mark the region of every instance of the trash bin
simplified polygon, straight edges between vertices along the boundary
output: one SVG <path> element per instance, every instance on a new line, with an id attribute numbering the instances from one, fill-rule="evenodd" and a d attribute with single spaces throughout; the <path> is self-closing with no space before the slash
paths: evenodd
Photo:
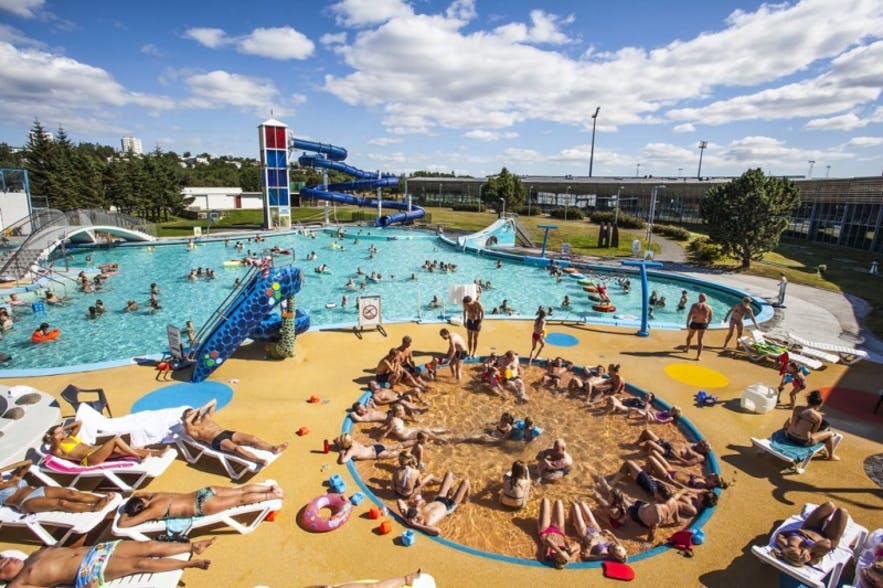
<path id="1" fill-rule="evenodd" d="M 747 387 L 743 393 L 740 404 L 743 410 L 760 414 L 763 414 L 772 411 L 776 406 L 778 395 L 777 389 L 766 384 L 762 383 L 756 383 Z"/>

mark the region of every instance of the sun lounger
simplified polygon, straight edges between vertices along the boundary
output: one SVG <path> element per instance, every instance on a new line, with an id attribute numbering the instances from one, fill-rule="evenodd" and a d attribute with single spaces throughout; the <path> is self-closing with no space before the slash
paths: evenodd
<path id="1" fill-rule="evenodd" d="M 204 457 L 219 461 L 231 479 L 235 481 L 248 474 L 254 474 L 262 470 L 265 466 L 228 452 L 215 450 L 209 445 L 185 435 L 181 435 L 176 438 L 176 444 L 181 454 L 189 464 L 195 464 Z M 260 450 L 252 447 L 246 448 L 269 465 L 278 458 L 280 454 L 275 454 L 269 451 Z"/>
<path id="2" fill-rule="evenodd" d="M 850 365 L 868 357 L 868 352 L 844 345 L 810 341 L 789 332 L 787 335 L 788 341 L 794 344 L 805 346 L 820 350 L 838 354 L 841 358 L 843 362 Z"/>
<path id="3" fill-rule="evenodd" d="M 840 361 L 839 355 L 816 349 L 810 346 L 793 343 L 786 338 L 781 338 L 773 336 L 758 329 L 755 329 L 750 332 L 755 342 L 776 344 L 786 346 L 789 350 L 789 355 L 796 352 L 800 355 L 834 364 Z"/>
<path id="4" fill-rule="evenodd" d="M 752 336 L 748 335 L 737 339 L 740 345 L 752 361 L 759 362 L 765 359 L 776 361 L 783 353 L 787 352 L 790 360 L 814 370 L 822 369 L 823 365 L 819 360 L 807 357 L 803 355 L 790 351 L 783 346 L 774 344 L 766 341 L 760 343 L 756 342 Z"/>
<path id="5" fill-rule="evenodd" d="M 114 493 L 112 499 L 100 512 L 68 513 L 55 511 L 27 514 L 6 506 L 0 507 L 0 528 L 17 526 L 25 527 L 29 530 L 46 545 L 51 546 L 64 544 L 71 535 L 88 533 L 94 529 L 122 503 L 122 495 Z M 62 536 L 56 538 L 59 529 L 67 529 Z"/>
<path id="6" fill-rule="evenodd" d="M 145 484 L 147 480 L 161 475 L 175 459 L 178 453 L 172 448 L 168 448 L 165 453 L 157 457 L 148 457 L 140 461 L 130 460 L 111 460 L 92 466 L 86 466 L 49 454 L 36 452 L 38 460 L 36 467 L 31 467 L 31 473 L 47 485 L 62 486 L 58 479 L 71 478 L 66 487 L 76 487 L 81 480 L 90 479 L 109 482 L 114 485 L 123 493 L 130 493 Z"/>
<path id="7" fill-rule="evenodd" d="M 769 439 L 751 438 L 752 444 L 758 449 L 793 464 L 780 473 L 793 473 L 802 474 L 806 469 L 814 456 L 825 448 L 824 443 L 819 443 L 808 447 L 792 443 L 786 438 L 784 431 L 780 429 L 773 434 Z M 835 451 L 843 439 L 843 435 L 835 433 L 833 439 L 833 444 Z"/>
<path id="8" fill-rule="evenodd" d="M 222 524 L 233 529 L 241 534 L 251 533 L 272 512 L 282 509 L 282 499 L 273 499 L 247 505 L 238 506 L 215 514 L 191 518 L 187 534 L 194 529 Z M 159 534 L 167 531 L 167 524 L 165 520 L 154 520 L 130 527 L 118 526 L 122 509 L 118 509 L 112 525 L 112 530 L 115 535 L 141 541 L 146 541 L 152 539 L 147 534 Z M 275 486 L 276 482 L 272 480 L 267 480 L 261 485 Z"/>
<path id="9" fill-rule="evenodd" d="M 765 563 L 798 580 L 805 585 L 815 588 L 832 587 L 837 586 L 844 567 L 855 555 L 852 546 L 862 544 L 868 530 L 855 523 L 850 516 L 845 530 L 838 545 L 817 564 L 798 567 L 793 566 L 775 556 L 772 551 L 775 546 L 775 538 L 780 532 L 798 529 L 807 517 L 817 506 L 812 504 L 806 504 L 800 514 L 790 517 L 785 521 L 772 533 L 767 546 L 752 546 L 752 553 Z"/>

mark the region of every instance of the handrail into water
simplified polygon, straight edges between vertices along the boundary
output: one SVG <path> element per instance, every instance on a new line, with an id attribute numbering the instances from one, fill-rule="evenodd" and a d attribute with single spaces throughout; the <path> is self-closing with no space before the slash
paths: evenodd
<path id="1" fill-rule="evenodd" d="M 258 279 L 260 279 L 263 269 L 257 266 L 251 266 L 243 278 L 239 287 L 232 291 L 216 309 L 196 334 L 195 341 L 200 342 L 206 341 L 208 337 L 217 327 L 222 322 L 226 319 L 226 311 L 231 308 Z M 197 344 L 201 347 L 201 342 Z"/>

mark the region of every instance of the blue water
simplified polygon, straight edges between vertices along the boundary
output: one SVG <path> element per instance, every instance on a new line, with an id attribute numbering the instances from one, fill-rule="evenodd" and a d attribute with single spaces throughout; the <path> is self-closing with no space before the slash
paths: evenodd
<path id="1" fill-rule="evenodd" d="M 223 267 L 223 261 L 245 255 L 234 248 L 235 238 L 227 246 L 223 241 L 201 242 L 191 251 L 184 244 L 79 250 L 69 256 L 66 263 L 75 271 L 82 267 L 95 272 L 100 264 L 119 263 L 119 273 L 107 280 L 106 290 L 93 293 L 79 293 L 74 282 L 66 279 L 67 288 L 51 283 L 52 290 L 71 299 L 63 306 L 47 306 L 45 313 L 34 313 L 29 305 L 13 307 L 14 328 L 4 334 L 0 349 L 14 357 L 1 367 L 15 369 L 57 367 L 109 361 L 162 352 L 167 349 L 166 324 L 182 327 L 190 319 L 198 330 L 232 291 L 235 279 L 245 274 L 245 267 Z M 356 322 L 355 299 L 362 294 L 379 294 L 382 298 L 382 316 L 385 321 L 440 318 L 443 309 L 427 307 L 434 294 L 443 300 L 448 314 L 460 315 L 460 303 L 448 299 L 448 285 L 472 283 L 477 278 L 493 285 L 480 296 L 488 314 L 506 298 L 518 314 L 532 318 L 539 305 L 554 307 L 554 318 L 594 318 L 611 320 L 612 315 L 591 310 L 592 303 L 575 279 L 568 277 L 559 282 L 542 269 L 507 260 L 499 270 L 493 258 L 462 253 L 429 234 L 405 230 L 349 229 L 340 249 L 331 245 L 338 241 L 333 234 L 316 233 L 314 238 L 291 234 L 268 237 L 264 243 L 242 241 L 246 250 L 258 251 L 274 246 L 294 251 L 295 256 L 276 256 L 276 265 L 296 264 L 304 271 L 304 285 L 295 302 L 309 312 L 313 326 Z M 655 309 L 656 322 L 684 324 L 685 313 L 675 309 L 682 289 L 687 289 L 690 303 L 696 301 L 696 286 L 672 279 L 651 278 L 651 287 L 668 300 L 666 308 Z M 619 310 L 612 316 L 634 318 L 640 314 L 640 280 L 632 275 L 632 292 L 624 293 L 611 278 L 617 274 L 606 274 L 610 298 Z M 30 334 L 43 321 L 63 331 L 57 341 L 38 345 L 30 342 Z M 704 289 L 719 320 L 738 297 L 720 291 Z M 421 267 L 426 259 L 457 265 L 456 272 L 428 272 Z M 154 314 L 148 311 L 151 282 L 159 284 L 162 309 Z M 198 267 L 215 269 L 216 279 L 187 280 L 189 271 Z M 87 320 L 88 308 L 101 298 L 108 312 L 96 320 Z M 366 273 L 379 272 L 384 280 L 375 283 L 355 274 L 358 267 Z M 137 300 L 141 309 L 131 314 L 123 310 L 128 299 Z M 348 290 L 344 285 L 351 276 L 365 289 Z M 574 307 L 568 312 L 559 308 L 565 295 L 569 295 Z M 328 264 L 331 274 L 317 274 L 312 270 L 319 264 Z M 303 260 L 313 250 L 318 258 L 312 262 Z M 23 299 L 44 295 L 43 291 L 23 295 Z M 371 246 L 378 248 L 373 260 L 368 253 Z M 341 307 L 342 296 L 350 298 L 346 308 Z M 66 262 L 57 260 L 54 266 L 63 268 Z"/>

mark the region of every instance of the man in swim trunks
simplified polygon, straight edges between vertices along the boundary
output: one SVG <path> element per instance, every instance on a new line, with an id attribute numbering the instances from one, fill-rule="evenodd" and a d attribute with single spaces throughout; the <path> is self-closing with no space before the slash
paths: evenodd
<path id="1" fill-rule="evenodd" d="M 450 332 L 447 328 L 442 328 L 439 333 L 442 338 L 448 342 L 448 349 L 446 353 L 445 360 L 449 363 L 452 374 L 459 383 L 461 378 L 461 369 L 462 361 L 468 354 L 466 343 L 459 334 Z"/>
<path id="2" fill-rule="evenodd" d="M 555 440 L 552 447 L 540 452 L 537 456 L 537 479 L 549 482 L 557 480 L 569 474 L 570 470 L 573 465 L 573 458 L 566 450 L 566 442 L 560 438 Z"/>
<path id="3" fill-rule="evenodd" d="M 365 445 L 354 440 L 351 434 L 345 433 L 336 438 L 335 443 L 339 451 L 338 464 L 344 464 L 351 460 L 357 461 L 366 460 L 387 459 L 396 457 L 405 449 L 414 445 L 417 441 L 411 441 L 400 443 L 393 445 L 386 445 L 378 443 L 373 445 Z"/>
<path id="4" fill-rule="evenodd" d="M 663 483 L 653 477 L 645 470 L 632 460 L 625 460 L 621 468 L 611 479 L 610 484 L 614 485 L 622 479 L 627 478 L 632 480 L 652 498 L 656 499 L 667 500 L 672 494 L 671 489 Z"/>
<path id="5" fill-rule="evenodd" d="M 654 502 L 650 503 L 635 499 L 626 495 L 618 490 L 614 490 L 603 476 L 595 475 L 596 488 L 594 492 L 598 502 L 610 512 L 623 508 L 629 519 L 647 530 L 647 542 L 651 544 L 655 542 L 657 530 L 661 526 L 671 526 L 680 524 L 679 506 L 681 499 L 689 491 L 682 489 L 671 495 L 668 499 L 661 503 Z"/>
<path id="6" fill-rule="evenodd" d="M 735 331 L 737 340 L 743 336 L 743 321 L 746 316 L 750 318 L 753 324 L 755 329 L 759 328 L 753 311 L 751 307 L 751 299 L 748 297 L 744 297 L 741 302 L 733 306 L 726 314 L 724 318 L 725 323 L 729 319 L 729 329 L 724 341 L 723 348 L 726 348 Z"/>
<path id="7" fill-rule="evenodd" d="M 116 541 L 98 544 L 92 547 L 45 547 L 33 553 L 25 560 L 9 557 L 0 558 L 0 581 L 8 581 L 7 588 L 43 587 L 69 585 L 79 588 L 102 586 L 107 582 L 133 574 L 154 573 L 192 568 L 208 569 L 211 561 L 202 559 L 181 560 L 171 557 L 189 553 L 200 555 L 214 542 L 213 538 L 206 541 L 187 543 L 174 543 L 151 541 Z"/>
<path id="8" fill-rule="evenodd" d="M 698 301 L 692 305 L 688 313 L 686 321 L 688 332 L 685 345 L 685 352 L 689 352 L 691 342 L 694 334 L 697 336 L 697 360 L 701 359 L 701 353 L 703 349 L 703 340 L 705 331 L 712 320 L 713 316 L 713 309 L 706 303 L 707 297 L 703 292 L 698 295 Z"/>
<path id="9" fill-rule="evenodd" d="M 348 417 L 354 422 L 385 422 L 387 418 L 387 413 L 375 408 L 370 408 L 360 402 L 355 402 L 352 406 Z"/>
<path id="10" fill-rule="evenodd" d="M 464 325 L 467 331 L 467 355 L 471 356 L 475 356 L 477 349 L 478 338 L 485 312 L 483 305 L 478 300 L 474 300 L 469 296 L 465 296 L 462 301 L 463 305 L 463 315 Z"/>
<path id="11" fill-rule="evenodd" d="M 224 429 L 212 419 L 217 403 L 216 398 L 212 400 L 199 409 L 186 409 L 182 416 L 182 423 L 187 434 L 194 439 L 210 445 L 215 451 L 223 451 L 237 455 L 262 466 L 266 466 L 266 461 L 260 458 L 245 447 L 245 446 L 278 454 L 287 448 L 287 442 L 275 445 L 269 443 L 253 435 Z"/>
<path id="12" fill-rule="evenodd" d="M 638 439 L 638 443 L 643 445 L 645 451 L 648 455 L 654 451 L 662 455 L 666 460 L 679 466 L 692 466 L 704 463 L 707 455 L 710 450 L 710 446 L 706 440 L 702 440 L 695 443 L 688 444 L 680 443 L 675 444 L 662 439 L 649 429 L 644 429 Z"/>
<path id="13" fill-rule="evenodd" d="M 407 525 L 434 536 L 440 535 L 441 531 L 437 525 L 447 516 L 455 511 L 459 505 L 463 503 L 469 498 L 471 487 L 469 480 L 464 478 L 454 490 L 454 475 L 450 472 L 446 472 L 436 497 L 432 501 L 426 502 L 418 495 L 408 502 L 398 498 L 397 505 L 401 515 Z"/>

